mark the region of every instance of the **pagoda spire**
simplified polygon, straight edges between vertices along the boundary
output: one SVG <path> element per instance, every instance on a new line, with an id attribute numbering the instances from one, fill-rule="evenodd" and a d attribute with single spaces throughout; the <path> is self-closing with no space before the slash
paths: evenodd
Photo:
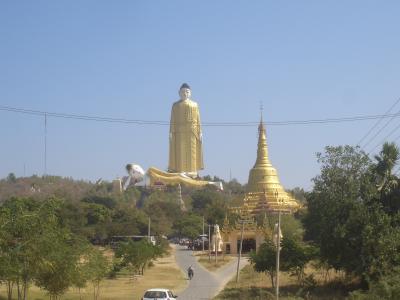
<path id="1" fill-rule="evenodd" d="M 269 161 L 265 126 L 263 121 L 262 106 L 261 109 L 260 123 L 258 127 L 258 133 L 257 158 L 253 168 L 250 170 L 249 175 L 248 183 L 243 205 L 236 210 L 240 212 L 241 217 L 244 211 L 253 216 L 257 216 L 261 213 L 267 214 L 279 212 L 291 213 L 300 208 L 300 206 L 294 198 L 290 194 L 286 192 L 284 188 L 281 184 L 276 170 Z"/>
<path id="2" fill-rule="evenodd" d="M 265 189 L 266 191 L 268 183 L 279 184 L 279 178 L 278 180 L 276 169 L 272 165 L 269 159 L 268 154 L 268 149 L 266 137 L 266 132 L 262 116 L 262 114 L 258 128 L 258 136 L 257 157 L 256 161 L 253 167 L 250 171 L 248 183 L 248 192 L 260 192 L 264 193 Z"/>
<path id="3" fill-rule="evenodd" d="M 263 116 L 261 113 L 260 125 L 259 123 L 258 130 L 259 135 L 258 139 L 257 158 L 255 164 L 253 168 L 271 166 L 268 155 L 268 150 L 265 127 L 263 120 Z"/>
<path id="4" fill-rule="evenodd" d="M 246 195 L 244 200 L 253 214 L 263 211 L 275 211 L 284 209 L 291 210 L 298 208 L 299 206 L 296 202 L 285 190 L 281 184 L 276 170 L 272 165 L 269 159 L 265 125 L 263 121 L 262 108 L 261 113 L 260 123 L 258 127 L 258 134 L 257 157 L 254 167 L 250 170 Z"/>

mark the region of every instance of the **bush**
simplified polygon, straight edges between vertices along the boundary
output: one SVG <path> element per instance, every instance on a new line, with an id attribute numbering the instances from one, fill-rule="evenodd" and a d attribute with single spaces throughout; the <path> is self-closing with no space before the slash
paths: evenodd
<path id="1" fill-rule="evenodd" d="M 378 282 L 374 282 L 370 284 L 370 287 L 368 291 L 362 291 L 358 290 L 351 293 L 348 299 L 355 300 L 369 300 L 382 299 L 395 300 L 400 299 L 400 268 L 397 268 L 395 271 L 388 275 L 382 277 Z"/>

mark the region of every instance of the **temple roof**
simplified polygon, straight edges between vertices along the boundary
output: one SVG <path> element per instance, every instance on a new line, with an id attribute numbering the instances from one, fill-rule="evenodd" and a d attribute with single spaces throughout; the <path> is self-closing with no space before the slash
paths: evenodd
<path id="1" fill-rule="evenodd" d="M 266 132 L 262 117 L 261 118 L 258 128 L 259 135 L 258 139 L 257 158 L 254 167 L 250 170 L 249 175 L 247 191 L 244 202 L 245 201 L 254 215 L 262 211 L 275 211 L 282 210 L 291 212 L 299 207 L 299 204 L 295 201 L 293 197 L 286 192 L 280 183 L 276 169 L 272 165 L 268 156 L 268 149 L 267 145 Z"/>

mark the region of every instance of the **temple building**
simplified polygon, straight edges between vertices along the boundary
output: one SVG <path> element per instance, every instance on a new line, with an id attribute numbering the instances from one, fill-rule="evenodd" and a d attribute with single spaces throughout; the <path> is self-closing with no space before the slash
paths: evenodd
<path id="1" fill-rule="evenodd" d="M 291 195 L 287 193 L 280 183 L 276 169 L 272 165 L 269 159 L 265 128 L 262 117 L 258 129 L 259 133 L 257 154 L 257 158 L 254 167 L 250 170 L 249 175 L 247 190 L 244 202 L 248 207 L 252 215 L 256 215 L 263 212 L 273 213 L 278 211 L 290 213 L 298 209 L 299 205 Z"/>
<path id="2" fill-rule="evenodd" d="M 259 134 L 258 141 L 257 158 L 254 167 L 250 170 L 247 189 L 242 207 L 232 207 L 231 212 L 239 215 L 239 220 L 231 224 L 226 217 L 221 233 L 224 241 L 224 248 L 225 252 L 234 254 L 238 253 L 242 228 L 243 228 L 243 252 L 247 252 L 258 249 L 265 239 L 271 237 L 272 233 L 267 221 L 268 216 L 280 212 L 288 214 L 297 210 L 300 206 L 291 195 L 286 192 L 280 183 L 276 169 L 272 165 L 269 159 L 265 128 L 262 117 L 258 129 Z M 258 214 L 263 216 L 263 220 L 260 225 L 256 223 L 255 218 Z"/>
<path id="3" fill-rule="evenodd" d="M 243 236 L 242 253 L 247 253 L 253 250 L 257 250 L 262 243 L 268 238 L 272 237 L 272 232 L 268 224 L 267 215 L 265 214 L 261 223 L 257 224 L 248 207 L 245 203 L 240 211 L 240 219 L 234 223 L 230 223 L 227 217 L 225 217 L 223 228 L 221 231 L 221 235 L 223 240 L 223 251 L 228 254 L 238 254 L 240 247 L 241 233 L 243 228 Z"/>

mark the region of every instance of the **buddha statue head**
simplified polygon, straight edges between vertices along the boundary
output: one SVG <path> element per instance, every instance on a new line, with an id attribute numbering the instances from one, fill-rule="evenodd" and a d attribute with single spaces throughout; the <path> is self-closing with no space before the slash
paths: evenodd
<path id="1" fill-rule="evenodd" d="M 181 87 L 180 88 L 179 93 L 181 100 L 189 100 L 191 96 L 191 91 L 190 87 L 187 83 L 183 83 Z"/>

